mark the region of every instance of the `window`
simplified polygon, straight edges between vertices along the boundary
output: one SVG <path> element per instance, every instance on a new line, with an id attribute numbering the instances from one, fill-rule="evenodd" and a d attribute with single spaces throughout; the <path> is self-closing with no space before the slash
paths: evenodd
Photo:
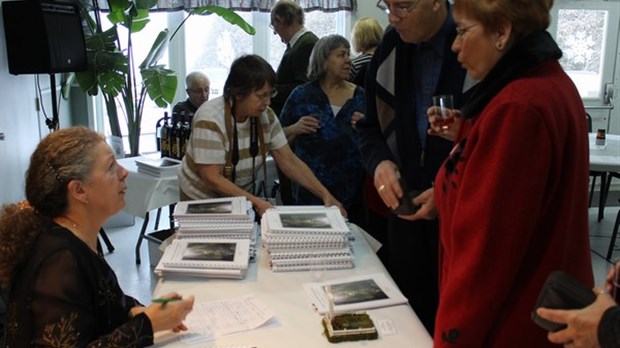
<path id="1" fill-rule="evenodd" d="M 223 94 L 223 88 L 230 64 L 236 58 L 244 54 L 253 53 L 253 38 L 241 29 L 227 22 L 215 15 L 207 16 L 192 16 L 186 22 L 183 29 L 185 34 L 185 65 L 186 73 L 197 70 L 203 71 L 209 78 L 211 82 L 210 98 L 216 97 Z M 237 12 L 246 21 L 253 26 L 252 14 L 248 12 Z M 179 89 L 184 89 L 185 84 L 184 79 L 179 76 Z"/>
<path id="2" fill-rule="evenodd" d="M 558 13 L 557 34 L 557 42 L 563 53 L 560 63 L 577 87 L 582 98 L 596 98 L 601 95 L 603 67 L 603 58 L 605 54 L 605 48 L 608 18 L 608 13 L 604 10 L 570 9 L 560 9 Z"/>
<path id="3" fill-rule="evenodd" d="M 169 55 L 158 63 L 169 66 L 178 73 L 177 100 L 166 109 L 159 108 L 147 97 L 142 118 L 140 153 L 154 153 L 157 148 L 155 133 L 156 121 L 163 117 L 165 111 L 170 112 L 174 103 L 186 99 L 184 76 L 189 72 L 196 70 L 204 71 L 211 81 L 211 89 L 210 98 L 220 96 L 232 61 L 240 55 L 254 53 L 263 56 L 276 69 L 284 52 L 285 46 L 269 27 L 270 14 L 263 12 L 236 12 L 256 29 L 256 36 L 249 35 L 239 28 L 230 24 L 217 15 L 202 16 L 194 15 L 187 20 L 170 43 Z M 184 12 L 152 12 L 148 15 L 151 21 L 141 32 L 134 34 L 133 39 L 135 62 L 139 65 L 146 56 L 157 34 L 168 26 L 171 34 L 176 30 L 179 23 L 188 15 Z M 349 33 L 344 31 L 350 15 L 347 11 L 331 12 L 312 11 L 307 13 L 305 26 L 319 37 L 335 33 L 348 37 Z M 108 119 L 103 111 L 101 116 L 106 134 L 110 134 Z M 127 137 L 123 136 L 123 140 L 126 152 L 129 148 Z M 125 135 L 128 129 L 121 120 L 121 130 Z M 125 28 L 119 28 L 119 36 L 124 37 L 121 31 Z M 100 106 L 98 110 L 106 110 Z M 135 76 L 139 80 L 141 76 Z"/>

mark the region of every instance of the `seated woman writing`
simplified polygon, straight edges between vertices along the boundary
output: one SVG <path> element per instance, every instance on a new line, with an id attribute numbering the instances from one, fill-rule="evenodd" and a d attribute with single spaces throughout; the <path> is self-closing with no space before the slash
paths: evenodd
<path id="1" fill-rule="evenodd" d="M 97 237 L 103 223 L 125 206 L 125 198 L 127 170 L 117 163 L 113 152 L 100 134 L 83 127 L 74 127 L 60 130 L 50 134 L 41 141 L 32 155 L 26 178 L 26 202 L 5 205 L 0 212 L 0 287 L 9 290 L 6 344 L 11 347 L 143 347 L 153 345 L 153 332 L 167 330 L 179 331 L 187 329 L 182 322 L 193 307 L 194 296 L 182 297 L 174 292 L 163 297 L 176 299 L 168 304 L 155 303 L 145 307 L 123 292 L 112 269 L 97 252 Z"/>

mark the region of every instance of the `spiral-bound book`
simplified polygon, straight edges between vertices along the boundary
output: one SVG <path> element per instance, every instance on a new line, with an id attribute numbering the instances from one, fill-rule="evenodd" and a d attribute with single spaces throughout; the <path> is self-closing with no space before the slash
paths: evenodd
<path id="1" fill-rule="evenodd" d="M 273 259 L 268 263 L 273 271 L 297 271 L 320 270 L 350 269 L 354 267 L 353 259 L 353 255 L 344 255 L 342 256 L 337 256 L 326 258 L 309 258 L 287 259 Z"/>
<path id="2" fill-rule="evenodd" d="M 357 311 L 403 304 L 408 303 L 407 299 L 393 282 L 389 281 L 383 273 L 373 274 L 343 278 L 322 282 L 305 283 L 303 286 L 307 296 L 311 304 L 320 315 L 329 312 L 329 303 L 326 291 L 329 286 L 334 299 L 333 307 L 334 313 L 353 312 Z"/>
<path id="3" fill-rule="evenodd" d="M 166 249 L 161 259 L 160 264 L 165 268 L 173 268 L 177 267 L 181 268 L 214 269 L 247 269 L 248 265 L 250 245 L 250 239 L 175 239 Z"/>
<path id="4" fill-rule="evenodd" d="M 271 260 L 285 260 L 304 259 L 313 258 L 322 259 L 326 259 L 334 257 L 350 257 L 353 255 L 350 247 L 344 247 L 346 248 L 313 250 L 297 249 L 271 250 L 268 253 Z"/>
<path id="5" fill-rule="evenodd" d="M 176 204 L 173 216 L 181 221 L 190 220 L 206 221 L 215 220 L 223 221 L 232 220 L 239 220 L 250 221 L 250 216 L 247 209 L 247 199 L 241 196 L 232 197 L 212 198 L 199 200 L 181 201 Z"/>
<path id="6" fill-rule="evenodd" d="M 342 235 L 316 235 L 310 234 L 306 235 L 298 234 L 294 235 L 282 234 L 273 234 L 264 230 L 262 232 L 262 237 L 263 245 L 270 250 L 295 249 L 304 249 L 308 250 L 319 249 L 342 249 L 348 247 L 350 245 L 347 237 Z"/>
<path id="7" fill-rule="evenodd" d="M 266 226 L 270 233 L 275 234 L 281 233 L 290 234 L 304 234 L 313 233 L 311 234 L 337 235 L 348 234 L 350 230 L 339 210 L 325 207 L 315 207 L 317 208 L 298 209 L 270 209 L 265 212 L 262 221 Z"/>

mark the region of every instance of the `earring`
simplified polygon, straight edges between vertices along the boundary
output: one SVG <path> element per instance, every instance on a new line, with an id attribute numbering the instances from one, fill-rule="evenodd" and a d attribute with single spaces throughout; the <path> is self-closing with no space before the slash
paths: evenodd
<path id="1" fill-rule="evenodd" d="M 502 50 L 503 46 L 502 42 L 501 41 L 497 41 L 495 47 L 496 45 L 496 49 L 501 50 Z"/>

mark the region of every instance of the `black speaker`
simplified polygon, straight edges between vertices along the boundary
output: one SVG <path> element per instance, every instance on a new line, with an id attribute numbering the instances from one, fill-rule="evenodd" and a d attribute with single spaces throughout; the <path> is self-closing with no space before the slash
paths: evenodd
<path id="1" fill-rule="evenodd" d="M 82 27 L 80 14 L 75 4 L 64 2 L 43 2 L 32 0 L 24 1 L 4 1 L 2 5 L 9 69 L 10 74 L 31 74 L 82 71 L 86 69 L 87 65 L 84 36 Z"/>

